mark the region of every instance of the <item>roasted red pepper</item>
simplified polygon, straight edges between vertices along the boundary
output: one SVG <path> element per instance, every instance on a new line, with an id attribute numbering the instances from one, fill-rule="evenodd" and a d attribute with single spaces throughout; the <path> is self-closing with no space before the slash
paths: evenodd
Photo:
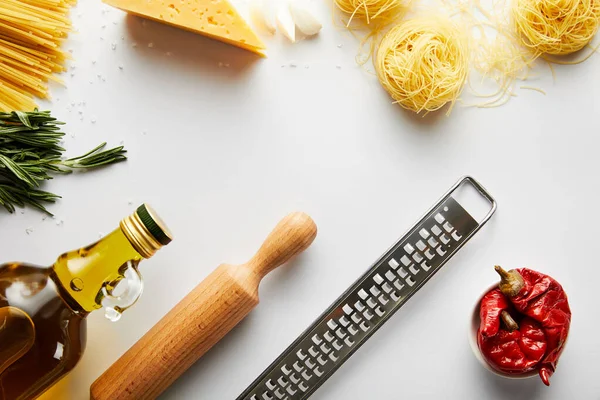
<path id="1" fill-rule="evenodd" d="M 499 289 L 494 289 L 486 294 L 482 300 L 480 313 L 481 319 L 480 333 L 478 337 L 478 344 L 482 353 L 490 365 L 501 371 L 509 373 L 523 373 L 535 369 L 544 356 L 547 347 L 544 333 L 538 323 L 527 317 L 523 318 L 517 323 L 507 310 L 511 308 L 506 298 Z"/>
<path id="2" fill-rule="evenodd" d="M 481 351 L 491 365 L 500 370 L 510 373 L 526 372 L 537 368 L 542 381 L 548 386 L 550 376 L 554 373 L 558 359 L 563 349 L 570 328 L 571 313 L 566 295 L 560 284 L 552 278 L 544 274 L 524 268 L 507 272 L 497 266 L 496 270 L 501 276 L 499 287 L 486 294 L 482 300 L 480 311 L 481 323 L 478 335 L 478 341 Z"/>

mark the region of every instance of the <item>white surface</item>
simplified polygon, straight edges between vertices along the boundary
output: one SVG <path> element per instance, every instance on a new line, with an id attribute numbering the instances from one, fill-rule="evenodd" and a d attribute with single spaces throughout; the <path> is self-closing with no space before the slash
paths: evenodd
<path id="1" fill-rule="evenodd" d="M 599 399 L 600 385 L 596 372 L 600 353 L 597 288 L 600 277 L 597 261 L 600 122 L 599 56 L 579 66 L 557 67 L 556 84 L 546 74 L 537 82 L 549 95 L 524 90 L 506 106 L 495 109 L 456 108 L 449 119 L 441 115 L 418 118 L 393 105 L 374 77 L 355 64 L 356 40 L 343 29 L 332 27 L 328 2 L 312 2 L 326 26 L 318 37 L 289 46 L 283 37 L 267 38 L 269 58 L 260 60 L 241 50 L 180 30 L 126 16 L 95 1 L 83 1 L 72 15 L 79 32 L 68 41 L 75 59 L 72 77 L 66 73 L 67 89 L 55 88 L 52 112 L 66 122 L 68 154 L 78 154 L 105 140 L 114 145 L 123 140 L 129 151 L 129 162 L 93 173 L 57 178 L 46 187 L 65 196 L 53 209 L 61 226 L 32 210 L 0 215 L 2 259 L 48 264 L 62 251 L 85 245 L 117 226 L 118 221 L 143 200 L 153 205 L 172 228 L 176 241 L 140 267 L 145 279 L 145 296 L 115 324 L 108 321 L 99 312 L 89 317 L 89 338 L 86 353 L 76 370 L 43 398 L 86 399 L 93 380 L 221 262 L 241 263 L 250 257 L 279 218 L 296 209 L 311 213 L 320 229 L 313 247 L 295 262 L 267 277 L 261 288 L 261 305 L 163 395 L 163 399 L 233 399 L 462 174 L 473 174 L 496 196 L 500 207 L 495 217 L 451 262 L 314 394 L 313 399 Z M 549 389 L 536 379 L 522 381 L 504 380 L 483 369 L 470 352 L 467 336 L 473 300 L 496 279 L 493 264 L 509 267 L 528 266 L 555 276 L 567 289 L 574 315 L 570 341 Z"/>

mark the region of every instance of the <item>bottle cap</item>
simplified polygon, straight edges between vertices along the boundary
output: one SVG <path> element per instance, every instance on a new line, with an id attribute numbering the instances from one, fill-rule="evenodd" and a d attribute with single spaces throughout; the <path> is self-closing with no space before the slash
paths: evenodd
<path id="1" fill-rule="evenodd" d="M 142 204 L 133 214 L 123 219 L 120 224 L 121 229 L 137 252 L 145 258 L 150 258 L 163 246 L 169 244 L 172 240 L 172 235 L 170 231 L 152 208 L 146 204 Z"/>
<path id="2" fill-rule="evenodd" d="M 160 244 L 164 245 L 168 245 L 172 241 L 172 237 L 171 233 L 164 222 L 160 218 L 156 213 L 148 204 L 143 204 L 137 208 L 136 212 L 139 217 L 146 228 L 149 232 Z"/>

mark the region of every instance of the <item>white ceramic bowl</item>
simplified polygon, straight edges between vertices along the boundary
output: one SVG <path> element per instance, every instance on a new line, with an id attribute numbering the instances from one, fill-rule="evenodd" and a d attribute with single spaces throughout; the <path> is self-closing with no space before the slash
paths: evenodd
<path id="1" fill-rule="evenodd" d="M 537 369 L 529 372 L 518 374 L 509 374 L 495 369 L 485 360 L 478 346 L 477 339 L 477 333 L 480 323 L 480 318 L 479 314 L 481 301 L 484 295 L 493 289 L 497 287 L 497 283 L 489 287 L 479 296 L 472 312 L 471 323 L 469 331 L 469 340 L 470 346 L 476 358 L 485 369 L 495 374 L 506 378 L 515 379 L 527 379 L 538 375 Z"/>

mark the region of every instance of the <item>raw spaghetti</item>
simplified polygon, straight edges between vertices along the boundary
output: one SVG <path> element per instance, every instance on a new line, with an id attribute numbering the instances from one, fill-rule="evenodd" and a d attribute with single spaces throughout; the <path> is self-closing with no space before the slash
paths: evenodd
<path id="1" fill-rule="evenodd" d="M 54 74 L 65 70 L 64 61 L 68 58 L 68 54 L 61 50 L 60 46 L 71 30 L 71 23 L 68 17 L 70 7 L 77 0 L 0 0 L 0 111 L 20 110 L 31 111 L 36 107 L 34 97 L 48 98 L 48 88 L 46 83 L 50 80 L 61 82 Z"/>
<path id="2" fill-rule="evenodd" d="M 483 7 L 479 0 L 443 0 L 447 7 L 454 10 L 454 14 L 471 33 L 470 44 L 473 70 L 468 79 L 468 84 L 471 93 L 480 98 L 485 98 L 484 102 L 471 102 L 474 107 L 496 107 L 504 104 L 517 95 L 518 89 L 534 90 L 546 94 L 541 88 L 517 84 L 540 76 L 540 67 L 547 65 L 554 76 L 553 64 L 578 64 L 590 58 L 599 47 L 590 43 L 600 24 L 600 0 L 497 0 Z M 587 44 L 590 49 L 589 53 L 573 59 L 562 57 L 584 48 Z M 490 91 L 490 80 L 496 83 L 497 90 Z"/>
<path id="3" fill-rule="evenodd" d="M 350 17 L 346 24 L 349 26 L 353 19 L 357 19 L 368 24 L 384 25 L 390 22 L 407 9 L 409 0 L 334 0 L 338 8 Z"/>
<path id="4" fill-rule="evenodd" d="M 471 33 L 469 37 L 471 62 L 471 70 L 467 79 L 468 95 L 460 100 L 464 105 L 485 108 L 491 108 L 500 106 L 508 102 L 511 98 L 516 96 L 517 82 L 524 81 L 530 78 L 530 74 L 536 57 L 532 55 L 530 50 L 520 45 L 520 41 L 510 23 L 508 0 L 498 0 L 486 8 L 482 6 L 479 0 L 467 0 L 456 3 L 450 1 L 443 1 L 447 8 L 451 10 L 460 25 L 466 27 L 467 31 Z"/>
<path id="5" fill-rule="evenodd" d="M 538 54 L 565 55 L 573 53 L 580 50 L 588 44 L 596 33 L 600 24 L 600 0 L 513 0 L 512 9 L 512 16 L 522 44 L 533 50 Z"/>
<path id="6" fill-rule="evenodd" d="M 447 18 L 440 16 L 420 16 L 404 22 L 390 30 L 383 38 L 377 50 L 374 65 L 381 84 L 396 102 L 403 107 L 418 113 L 438 110 L 448 103 L 454 103 L 460 94 L 467 76 L 469 64 L 469 51 L 466 33 L 462 31 Z"/>

